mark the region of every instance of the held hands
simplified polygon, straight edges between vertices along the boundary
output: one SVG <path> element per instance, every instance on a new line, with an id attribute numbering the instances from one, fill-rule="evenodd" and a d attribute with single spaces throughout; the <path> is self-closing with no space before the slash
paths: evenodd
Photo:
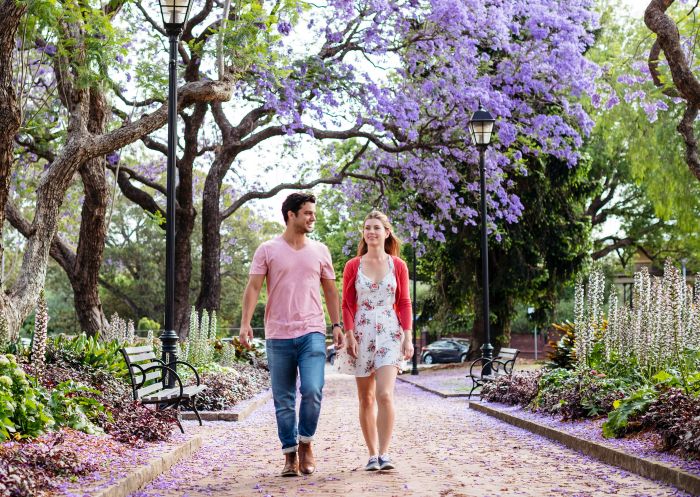
<path id="1" fill-rule="evenodd" d="M 249 323 L 248 325 L 241 324 L 239 336 L 240 341 L 242 345 L 250 350 L 253 337 L 253 332 L 252 328 Z"/>
<path id="2" fill-rule="evenodd" d="M 402 344 L 402 350 L 403 358 L 407 360 L 412 358 L 414 354 L 414 346 L 413 348 L 412 338 L 410 330 L 404 333 L 404 338 Z"/>

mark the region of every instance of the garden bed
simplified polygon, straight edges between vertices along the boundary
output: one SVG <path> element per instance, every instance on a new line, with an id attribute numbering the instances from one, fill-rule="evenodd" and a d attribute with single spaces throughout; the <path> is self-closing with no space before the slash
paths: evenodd
<path id="1" fill-rule="evenodd" d="M 135 446 L 118 442 L 108 435 L 92 435 L 68 428 L 64 428 L 59 431 L 52 431 L 29 442 L 7 442 L 0 444 L 0 449 L 5 453 L 16 453 L 21 456 L 33 449 L 47 454 L 47 460 L 62 466 L 63 470 L 47 476 L 45 486 L 41 480 L 36 481 L 38 487 L 26 487 L 25 494 L 40 497 L 58 496 L 73 497 L 88 495 L 96 495 L 120 482 L 130 473 L 193 439 L 196 435 L 191 430 L 184 434 L 175 428 L 171 437 L 167 442 L 144 442 Z M 77 460 L 64 459 L 65 454 L 76 454 Z M 75 476 L 72 472 L 80 467 L 82 476 Z"/>

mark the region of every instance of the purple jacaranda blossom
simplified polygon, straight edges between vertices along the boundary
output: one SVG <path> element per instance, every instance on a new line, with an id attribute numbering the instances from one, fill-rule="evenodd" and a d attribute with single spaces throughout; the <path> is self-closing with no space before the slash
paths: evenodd
<path id="1" fill-rule="evenodd" d="M 277 29 L 280 34 L 287 36 L 291 31 L 291 27 L 292 27 L 290 23 L 286 21 L 280 21 L 277 26 Z"/>
<path id="2" fill-rule="evenodd" d="M 57 52 L 57 48 L 55 45 L 48 43 L 50 44 L 46 44 L 43 48 L 43 52 L 48 55 L 50 56 L 54 56 Z"/>
<path id="3" fill-rule="evenodd" d="M 119 162 L 120 156 L 117 152 L 112 152 L 106 156 L 107 161 L 110 165 L 114 166 Z"/>

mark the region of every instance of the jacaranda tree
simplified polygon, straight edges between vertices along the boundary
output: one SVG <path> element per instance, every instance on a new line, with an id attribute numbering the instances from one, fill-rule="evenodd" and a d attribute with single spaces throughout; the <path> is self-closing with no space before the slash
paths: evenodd
<path id="1" fill-rule="evenodd" d="M 211 309 L 219 307 L 223 222 L 248 200 L 268 197 L 285 188 L 307 188 L 319 183 L 338 184 L 359 206 L 391 190 L 400 194 L 382 196 L 402 207 L 395 216 L 409 230 L 442 240 L 459 225 L 475 223 L 477 153 L 466 134 L 468 120 L 481 101 L 498 119 L 496 140 L 486 155 L 491 222 L 516 222 L 523 209 L 511 177 L 526 174 L 530 157 L 546 154 L 575 168 L 583 136 L 593 124 L 578 100 L 593 91 L 597 67 L 583 57 L 596 22 L 591 0 L 556 1 L 390 0 L 359 1 L 333 0 L 318 4 L 241 2 L 224 23 L 213 1 L 196 6 L 179 48 L 184 86 L 181 90 L 183 131 L 179 157 L 177 279 L 178 330 L 184 327 L 191 271 L 190 241 L 198 204 L 202 212 L 202 268 L 198 306 Z M 111 96 L 113 116 L 100 143 L 71 167 L 72 172 L 89 158 L 107 155 L 107 167 L 117 173 L 121 193 L 158 218 L 163 216 L 162 160 L 156 155 L 166 150 L 158 130 L 164 123 L 165 65 L 152 63 L 162 54 L 156 17 L 145 4 L 135 3 L 136 9 L 119 11 L 128 24 L 119 46 L 139 48 L 129 67 L 122 52 L 110 57 L 123 61 L 100 73 L 101 89 Z M 314 147 L 319 140 L 329 141 L 323 154 L 292 167 L 294 155 Z M 421 209 L 407 209 L 406 195 L 432 205 L 430 217 L 421 217 Z M 116 156 L 115 151 L 139 138 L 146 148 Z M 202 191 L 194 180 L 197 167 L 207 172 Z M 58 122 L 63 136 L 70 137 L 70 120 Z M 265 174 L 245 174 L 253 162 Z M 68 43 L 68 31 L 55 30 L 56 36 Z M 64 140 L 59 140 L 55 157 L 62 158 Z M 25 140 L 25 161 L 32 142 Z M 68 59 L 73 53 L 66 50 L 57 52 Z M 273 146 L 279 153 L 268 158 Z M 225 70 L 217 74 L 217 61 Z M 41 165 L 55 163 L 37 159 Z M 63 110 L 56 115 L 73 115 Z"/>

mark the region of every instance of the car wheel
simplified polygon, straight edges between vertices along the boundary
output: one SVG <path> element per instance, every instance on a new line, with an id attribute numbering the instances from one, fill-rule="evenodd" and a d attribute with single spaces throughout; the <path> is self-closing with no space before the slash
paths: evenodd
<path id="1" fill-rule="evenodd" d="M 334 365 L 334 363 L 336 355 L 334 354 L 329 357 L 329 361 L 330 365 Z"/>
<path id="2" fill-rule="evenodd" d="M 460 363 L 462 363 L 466 362 L 467 358 L 467 354 L 462 354 L 460 357 Z"/>
<path id="3" fill-rule="evenodd" d="M 432 355 L 428 354 L 426 354 L 423 359 L 423 362 L 426 364 L 433 364 L 434 362 Z"/>

